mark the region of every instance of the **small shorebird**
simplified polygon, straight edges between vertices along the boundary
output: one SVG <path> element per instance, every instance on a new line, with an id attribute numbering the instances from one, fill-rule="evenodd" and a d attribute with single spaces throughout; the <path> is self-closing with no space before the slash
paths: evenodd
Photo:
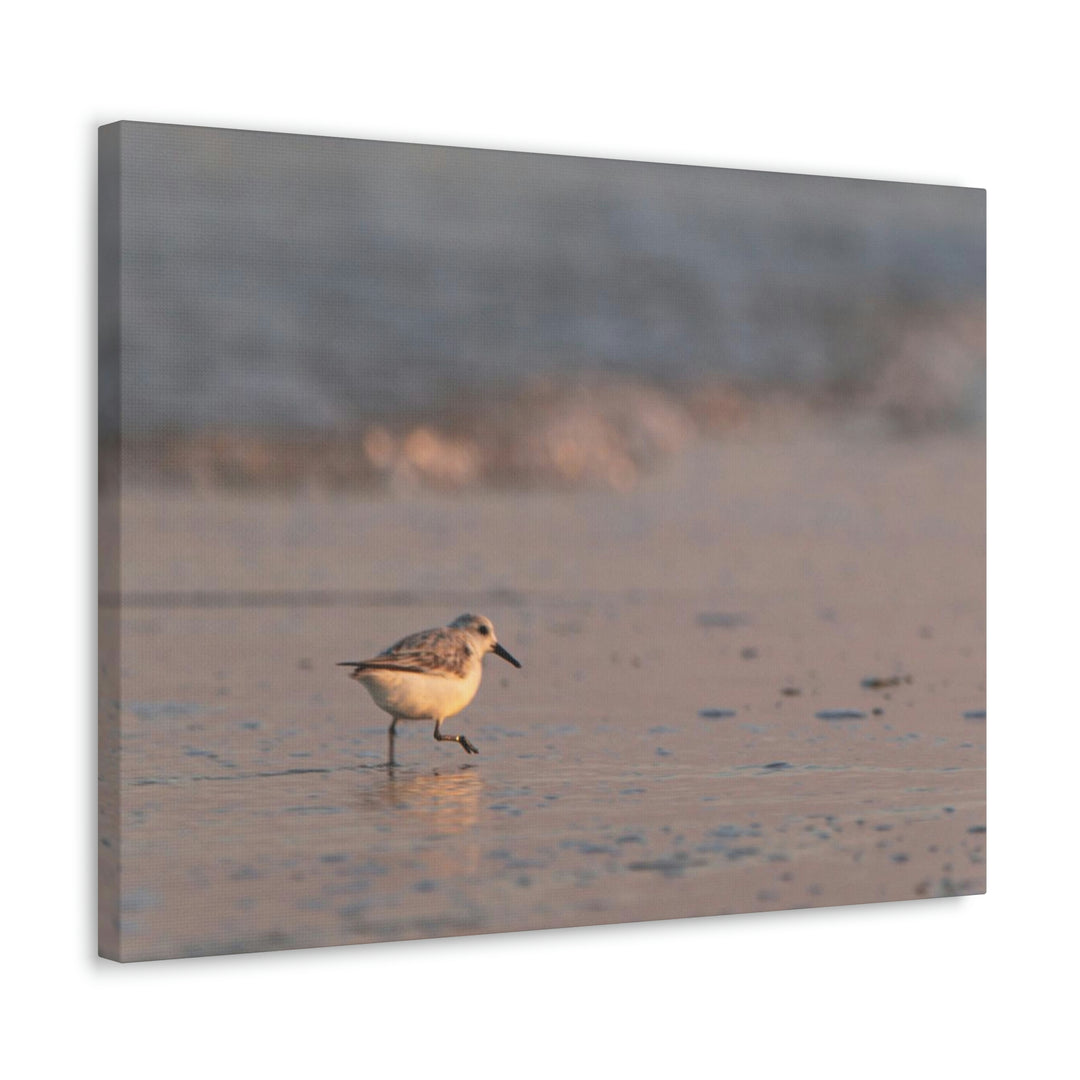
<path id="1" fill-rule="evenodd" d="M 443 721 L 461 712 L 473 699 L 480 685 L 483 659 L 488 652 L 493 652 L 519 669 L 522 665 L 498 643 L 492 623 L 484 615 L 462 614 L 447 626 L 423 631 L 407 636 L 369 660 L 341 662 L 337 665 L 353 667 L 350 677 L 365 685 L 378 707 L 393 717 L 389 729 L 389 764 L 394 764 L 394 746 L 396 723 L 400 720 L 433 720 L 435 740 L 458 742 L 467 753 L 476 754 L 479 750 L 463 735 L 443 735 L 440 730 Z"/>

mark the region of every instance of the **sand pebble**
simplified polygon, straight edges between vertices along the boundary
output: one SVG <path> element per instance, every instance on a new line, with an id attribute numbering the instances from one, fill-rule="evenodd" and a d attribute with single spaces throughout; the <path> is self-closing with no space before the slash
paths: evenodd
<path id="1" fill-rule="evenodd" d="M 734 628 L 748 625 L 749 619 L 744 613 L 712 612 L 703 612 L 698 614 L 697 619 L 698 626 L 709 627 Z"/>

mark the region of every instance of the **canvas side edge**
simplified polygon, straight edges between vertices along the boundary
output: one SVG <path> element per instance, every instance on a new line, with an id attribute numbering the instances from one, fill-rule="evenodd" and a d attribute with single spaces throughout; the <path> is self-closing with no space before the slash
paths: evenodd
<path id="1" fill-rule="evenodd" d="M 116 600 L 120 592 L 120 446 L 121 364 L 121 125 L 117 123 L 98 128 L 98 239 L 97 295 L 98 373 L 98 844 L 98 952 L 103 958 L 121 960 L 120 950 L 120 873 L 121 869 L 120 802 L 120 608 Z"/>

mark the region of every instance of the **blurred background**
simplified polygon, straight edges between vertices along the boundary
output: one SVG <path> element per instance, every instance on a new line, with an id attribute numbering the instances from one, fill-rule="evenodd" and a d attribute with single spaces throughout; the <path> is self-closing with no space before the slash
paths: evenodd
<path id="1" fill-rule="evenodd" d="M 768 429 L 806 415 L 894 436 L 981 426 L 985 399 L 985 195 L 981 190 L 159 125 L 125 124 L 122 148 L 122 322 L 106 329 L 107 340 L 123 339 L 121 367 L 103 367 L 101 435 L 106 442 L 125 432 L 125 476 L 181 485 L 375 490 L 401 484 L 452 490 L 471 486 L 628 488 L 697 436 L 722 435 L 741 424 Z"/>

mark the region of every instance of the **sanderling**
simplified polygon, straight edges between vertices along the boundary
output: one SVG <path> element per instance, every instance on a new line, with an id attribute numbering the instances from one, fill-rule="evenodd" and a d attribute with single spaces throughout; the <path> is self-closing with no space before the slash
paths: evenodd
<path id="1" fill-rule="evenodd" d="M 354 668 L 350 677 L 365 685 L 378 707 L 393 717 L 389 729 L 389 763 L 394 764 L 395 729 L 398 720 L 433 720 L 435 740 L 458 742 L 467 753 L 479 752 L 464 735 L 447 735 L 439 732 L 443 721 L 461 712 L 473 699 L 480 685 L 483 657 L 491 651 L 519 669 L 522 665 L 498 643 L 491 621 L 483 616 L 464 613 L 447 626 L 423 631 L 407 636 L 371 659 L 338 663 Z"/>

